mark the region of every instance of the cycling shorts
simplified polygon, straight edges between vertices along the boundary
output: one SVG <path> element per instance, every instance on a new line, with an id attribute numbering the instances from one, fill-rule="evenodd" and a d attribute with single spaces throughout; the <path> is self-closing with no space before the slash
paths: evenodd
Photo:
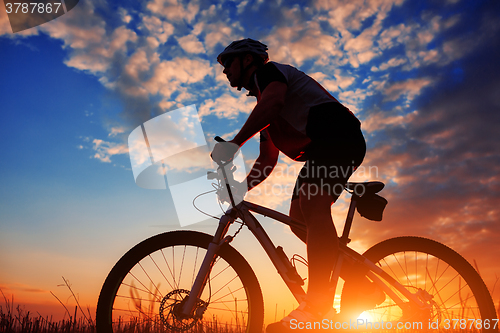
<path id="1" fill-rule="evenodd" d="M 292 196 L 292 200 L 299 198 L 300 193 L 313 196 L 323 193 L 328 193 L 335 201 L 342 193 L 345 185 L 352 174 L 362 162 L 366 153 L 366 143 L 360 128 L 360 122 L 348 109 L 338 103 L 327 103 L 311 109 L 308 117 L 307 134 L 312 141 L 306 150 L 304 156 L 306 160 L 298 176 Z"/>

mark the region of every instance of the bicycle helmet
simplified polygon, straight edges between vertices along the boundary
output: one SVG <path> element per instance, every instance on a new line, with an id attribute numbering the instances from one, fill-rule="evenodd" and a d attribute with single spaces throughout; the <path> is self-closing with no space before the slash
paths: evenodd
<path id="1" fill-rule="evenodd" d="M 228 56 L 242 54 L 247 53 L 251 53 L 260 56 L 265 64 L 269 59 L 267 51 L 268 49 L 266 45 L 258 41 L 248 38 L 242 40 L 234 41 L 228 46 L 218 55 L 217 60 L 222 66 L 228 57 Z"/>
<path id="2" fill-rule="evenodd" d="M 267 51 L 268 49 L 266 45 L 258 41 L 248 38 L 242 40 L 234 41 L 228 46 L 218 55 L 217 60 L 223 67 L 225 62 L 229 57 L 247 54 L 251 54 L 256 55 L 261 57 L 262 63 L 254 60 L 254 62 L 244 67 L 242 62 L 241 65 L 241 73 L 245 72 L 254 64 L 265 64 L 269 59 Z M 237 88 L 238 90 L 242 90 L 242 77 L 240 77 L 240 81 Z"/>

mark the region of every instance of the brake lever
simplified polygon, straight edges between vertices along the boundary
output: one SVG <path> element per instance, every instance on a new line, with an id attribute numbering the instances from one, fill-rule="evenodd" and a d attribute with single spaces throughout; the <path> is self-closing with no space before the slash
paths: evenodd
<path id="1" fill-rule="evenodd" d="M 207 179 L 210 180 L 217 179 L 218 177 L 218 173 L 216 172 L 211 171 L 207 171 Z"/>

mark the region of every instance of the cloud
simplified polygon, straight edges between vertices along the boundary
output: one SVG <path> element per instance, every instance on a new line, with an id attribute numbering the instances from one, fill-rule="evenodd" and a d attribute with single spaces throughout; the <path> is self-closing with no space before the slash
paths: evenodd
<path id="1" fill-rule="evenodd" d="M 364 132 L 370 133 L 379 130 L 384 129 L 389 126 L 405 126 L 413 121 L 416 116 L 418 116 L 418 111 L 414 111 L 414 112 L 403 115 L 390 115 L 386 112 L 374 112 L 369 114 L 367 118 L 363 119 L 362 124 L 362 128 Z"/>
<path id="2" fill-rule="evenodd" d="M 425 69 L 435 65 L 443 67 L 458 59 L 464 59 L 494 37 L 499 25 L 491 16 L 484 15 L 475 33 L 455 34 L 455 30 L 468 23 L 467 17 L 457 14 L 445 19 L 431 12 L 404 23 L 391 24 L 387 19 L 391 10 L 397 11 L 402 1 L 333 1 L 320 0 L 310 8 L 283 7 L 270 33 L 261 33 L 262 40 L 268 44 L 272 59 L 309 67 L 314 77 L 363 119 L 363 129 L 376 140 L 397 140 L 395 145 L 375 145 L 376 153 L 370 153 L 374 161 L 381 164 L 384 157 L 394 157 L 395 162 L 382 164 L 389 169 L 387 179 L 399 184 L 409 184 L 415 181 L 407 166 L 412 160 L 410 152 L 420 158 L 430 150 L 434 151 L 426 162 L 433 163 L 439 147 L 450 148 L 449 155 L 458 147 L 453 142 L 460 134 L 460 128 L 470 124 L 462 123 L 455 128 L 443 130 L 440 125 L 449 115 L 438 110 L 431 116 L 424 110 L 411 105 L 429 93 L 429 87 L 437 87 L 441 81 L 432 73 L 423 70 L 414 77 L 394 80 L 395 71 Z M 60 18 L 42 28 L 54 38 L 61 39 L 69 53 L 67 65 L 96 75 L 105 86 L 117 92 L 124 102 L 123 124 L 110 126 L 110 137 L 119 139 L 131 128 L 163 112 L 191 101 L 198 102 L 200 117 L 214 115 L 219 118 L 234 119 L 252 109 L 255 102 L 242 94 L 236 95 L 228 92 L 227 83 L 214 59 L 217 53 L 232 40 L 245 36 L 245 25 L 239 17 L 230 20 L 229 10 L 222 5 L 206 5 L 199 2 L 189 2 L 153 0 L 147 4 L 148 14 L 143 16 L 135 30 L 128 10 L 121 8 L 118 14 L 124 24 L 111 28 L 90 3 L 75 7 L 73 17 Z M 108 162 L 112 156 L 126 152 L 121 143 L 94 139 L 95 158 Z M 381 95 L 380 104 L 367 111 L 365 106 L 377 95 Z M 392 102 L 400 103 L 400 109 L 385 107 Z M 365 64 L 374 70 L 367 75 L 362 71 Z M 403 139 L 409 130 L 415 136 L 407 140 Z M 375 60 L 385 58 L 389 60 L 374 66 Z M 235 11 L 244 15 L 242 3 Z M 396 151 L 404 148 L 409 149 L 406 155 Z M 261 2 L 259 10 L 267 4 Z M 172 43 L 172 35 L 178 43 Z M 212 60 L 206 60 L 207 54 Z"/>
<path id="3" fill-rule="evenodd" d="M 348 36 L 345 40 L 344 48 L 347 52 L 349 56 L 349 61 L 352 67 L 357 68 L 361 64 L 367 63 L 377 56 L 380 55 L 380 51 L 374 46 L 375 38 L 379 33 L 382 28 L 380 22 L 376 22 L 376 24 L 373 24 L 370 28 L 363 30 L 362 33 L 355 37 Z"/>
<path id="4" fill-rule="evenodd" d="M 11 283 L 7 284 L 1 284 L 0 286 L 0 290 L 4 290 L 12 292 L 18 292 L 39 293 L 49 293 L 49 291 L 32 286 L 20 283 Z"/>
<path id="5" fill-rule="evenodd" d="M 128 12 L 127 10 L 123 8 L 119 8 L 118 11 L 119 15 L 120 15 L 123 22 L 126 23 L 126 24 L 131 22 L 132 20 L 132 16 L 128 14 Z"/>
<path id="6" fill-rule="evenodd" d="M 123 69 L 125 74 L 131 79 L 139 83 L 143 75 L 148 72 L 153 65 L 159 63 L 159 58 L 157 54 L 153 54 L 149 56 L 147 51 L 143 48 L 139 48 L 130 56 L 128 61 L 125 65 Z"/>
<path id="7" fill-rule="evenodd" d="M 391 59 L 378 67 L 371 67 L 375 71 L 383 71 L 392 67 L 396 67 L 405 64 L 402 69 L 408 71 L 420 67 L 438 63 L 442 66 L 447 64 L 450 60 L 446 54 L 446 50 L 452 48 L 449 41 L 445 41 L 442 46 L 439 41 L 436 47 L 429 48 L 430 43 L 436 40 L 436 36 L 457 25 L 460 21 L 461 15 L 457 14 L 447 19 L 444 19 L 438 15 L 431 17 L 426 17 L 430 14 L 424 14 L 422 18 L 422 23 L 413 22 L 407 23 L 401 23 L 382 30 L 377 31 L 368 38 L 364 38 L 359 42 L 361 51 L 363 44 L 378 56 L 397 47 L 404 46 L 405 50 L 405 54 Z M 345 46 L 351 46 L 354 40 L 350 40 Z M 361 34 L 355 40 L 360 39 L 368 29 Z M 463 55 L 456 54 L 457 58 Z M 374 45 L 369 45 L 372 40 Z"/>
<path id="8" fill-rule="evenodd" d="M 386 70 L 391 67 L 397 67 L 403 64 L 407 63 L 407 59 L 403 58 L 398 56 L 389 60 L 388 61 L 381 64 L 378 68 L 374 66 L 371 70 L 374 71 L 382 71 Z"/>
<path id="9" fill-rule="evenodd" d="M 237 1 L 233 1 L 238 4 L 237 5 L 238 14 L 242 14 L 244 12 L 249 1 L 248 0 L 244 0 L 239 2 Z"/>
<path id="10" fill-rule="evenodd" d="M 124 27 L 119 27 L 108 37 L 104 37 L 104 31 L 98 28 L 83 39 L 75 38 L 75 35 L 61 36 L 75 51 L 71 59 L 66 62 L 67 65 L 85 71 L 89 71 L 94 74 L 98 72 L 106 72 L 113 64 L 116 54 L 124 54 L 128 51 L 127 43 L 136 41 L 137 37 L 136 33 Z"/>
<path id="11" fill-rule="evenodd" d="M 207 76 L 214 76 L 213 68 L 208 61 L 201 59 L 176 58 L 170 61 L 163 61 L 154 68 L 153 76 L 143 84 L 150 95 L 160 94 L 165 98 L 169 98 L 173 93 L 179 90 L 179 85 L 184 84 L 192 84 L 200 82 Z"/>
<path id="12" fill-rule="evenodd" d="M 373 93 L 369 91 L 370 90 L 357 88 L 352 90 L 346 90 L 338 93 L 338 100 L 345 106 L 351 110 L 354 114 L 358 115 L 363 109 L 362 105 L 367 96 L 369 96 Z"/>
<path id="13" fill-rule="evenodd" d="M 343 32 L 347 30 L 360 30 L 363 22 L 367 19 L 376 16 L 376 20 L 381 20 L 386 17 L 388 12 L 392 9 L 393 6 L 398 6 L 402 4 L 404 0 L 378 0 L 366 1 L 362 0 L 348 1 L 320 0 L 315 2 L 315 7 L 320 10 L 324 10 L 328 11 L 328 16 L 330 24 Z"/>
<path id="14" fill-rule="evenodd" d="M 173 179 L 177 177 L 181 173 L 195 173 L 201 170 L 203 171 L 203 175 L 206 175 L 206 170 L 214 169 L 213 164 L 209 156 L 209 152 L 205 149 L 198 149 L 184 152 L 183 153 L 170 158 L 166 158 L 164 161 L 167 171 L 179 171 L 175 176 L 169 176 Z"/>
<path id="15" fill-rule="evenodd" d="M 185 20 L 190 23 L 194 20 L 199 10 L 199 5 L 198 1 L 189 1 L 185 4 L 183 1 L 173 0 L 153 0 L 148 3 L 145 7 L 149 10 L 154 14 L 158 15 L 165 18 L 169 21 L 180 21 Z"/>
<path id="16" fill-rule="evenodd" d="M 108 136 L 113 137 L 118 136 L 116 135 L 120 134 L 124 133 L 126 129 L 123 127 L 112 127 L 110 130 L 110 134 L 109 132 Z"/>
<path id="17" fill-rule="evenodd" d="M 478 259 L 483 274 L 492 273 L 480 264 L 495 262 L 494 253 L 479 253 L 478 248 L 495 248 L 500 232 L 498 223 L 500 191 L 499 110 L 499 22 L 496 2 L 478 2 L 466 8 L 452 0 L 443 5 L 430 4 L 423 10 L 401 0 L 317 0 L 304 7 L 282 1 L 278 9 L 273 2 L 222 2 L 215 5 L 198 1 L 153 0 L 141 5 L 142 14 L 136 15 L 137 9 L 119 8 L 113 15 L 105 2 L 81 2 L 66 16 L 19 34 L 12 34 L 5 13 L 0 10 L 0 34 L 20 43 L 41 31 L 62 42 L 67 53 L 66 65 L 93 75 L 122 101 L 123 108 L 120 118 L 107 127 L 109 135 L 92 141 L 93 157 L 108 164 L 116 156 L 127 153 L 125 138 L 130 130 L 164 112 L 194 102 L 206 126 L 216 117 L 210 133 L 220 129 L 221 119 L 229 119 L 232 124 L 223 131 L 233 134 L 246 113 L 251 111 L 256 100 L 231 90 L 214 57 L 233 40 L 246 37 L 259 38 L 268 45 L 272 60 L 293 64 L 310 73 L 361 119 L 369 148 L 363 167 L 353 176 L 352 180 L 382 179 L 388 185 L 381 194 L 390 199 L 383 224 L 355 221 L 352 238 L 363 239 L 363 245 L 372 244 L 384 238 L 405 234 L 419 235 L 438 239 L 456 248 L 468 258 Z M 261 187 L 262 194 L 249 193 L 249 199 L 273 207 L 284 207 L 290 198 L 286 191 L 292 190 L 299 164 L 282 157 L 275 172 Z M 196 162 L 190 155 L 170 167 L 181 169 Z M 269 13 L 276 14 L 272 21 L 266 20 Z"/>
<path id="18" fill-rule="evenodd" d="M 340 42 L 343 48 L 346 52 L 347 59 L 353 68 L 357 68 L 361 64 L 367 63 L 381 53 L 375 45 L 375 41 L 382 29 L 382 23 L 387 16 L 388 12 L 395 6 L 401 5 L 402 1 L 398 0 L 365 1 L 361 0 L 357 1 L 334 1 L 323 0 L 316 2 L 316 8 L 322 10 L 327 10 L 328 14 L 327 21 L 333 29 L 339 32 L 342 37 Z M 369 19 L 373 19 L 373 23 L 366 28 L 361 30 L 362 24 Z"/>
<path id="19" fill-rule="evenodd" d="M 101 140 L 99 139 L 95 139 L 92 141 L 93 145 L 93 149 L 95 152 L 93 158 L 98 159 L 103 162 L 110 163 L 111 161 L 111 157 L 115 155 L 125 154 L 128 153 L 128 148 L 126 144 L 120 144 Z"/>
<path id="20" fill-rule="evenodd" d="M 356 77 L 353 75 L 343 75 L 341 71 L 337 69 L 333 73 L 330 77 L 325 74 L 320 72 L 312 73 L 309 75 L 313 78 L 330 92 L 334 92 L 346 90 L 348 88 L 356 81 Z"/>
<path id="21" fill-rule="evenodd" d="M 421 78 L 417 79 L 410 79 L 405 81 L 388 84 L 383 91 L 386 96 L 386 99 L 390 101 L 394 101 L 401 97 L 405 97 L 409 101 L 414 100 L 415 96 L 419 95 L 424 88 L 429 86 L 432 82 L 432 80 L 427 78 Z"/>
<path id="22" fill-rule="evenodd" d="M 206 49 L 211 52 L 215 52 L 215 47 L 219 44 L 223 45 L 224 47 L 230 44 L 232 41 L 237 39 L 237 36 L 234 35 L 233 28 L 223 23 L 219 22 L 208 24 L 205 22 L 201 22 L 195 26 L 193 33 L 195 33 L 198 29 L 200 34 L 202 31 L 200 30 L 203 26 L 203 33 L 205 33 L 204 40 Z M 223 50 L 221 49 L 219 52 Z"/>
<path id="23" fill-rule="evenodd" d="M 297 25 L 277 29 L 275 36 L 268 37 L 270 47 L 272 50 L 273 59 L 277 61 L 286 62 L 290 62 L 298 66 L 300 66 L 307 60 L 316 58 L 320 63 L 326 63 L 329 57 L 336 56 L 341 56 L 341 53 L 337 46 L 338 37 L 321 34 L 317 22 L 310 22 L 303 24 L 297 22 Z M 296 40 L 296 36 L 304 36 Z"/>
<path id="24" fill-rule="evenodd" d="M 189 53 L 199 54 L 200 53 L 205 53 L 206 51 L 203 45 L 198 39 L 196 36 L 192 35 L 189 35 L 177 38 L 179 44 L 183 49 L 185 51 Z"/>
<path id="25" fill-rule="evenodd" d="M 64 48 L 68 49 L 70 57 L 65 62 L 68 66 L 100 76 L 105 74 L 114 64 L 119 58 L 125 56 L 128 50 L 129 43 L 137 41 L 137 36 L 135 32 L 129 29 L 124 26 L 120 26 L 115 29 L 110 31 L 106 29 L 106 21 L 100 16 L 95 14 L 95 9 L 91 3 L 82 3 L 67 14 L 47 24 L 40 26 L 40 29 L 48 34 L 53 38 L 62 40 L 64 43 Z"/>
<path id="26" fill-rule="evenodd" d="M 323 64 L 329 63 L 331 57 L 341 57 L 342 53 L 338 46 L 339 37 L 336 35 L 325 34 L 322 30 L 318 22 L 314 20 L 303 20 L 301 12 L 296 8 L 291 8 L 281 10 L 283 26 L 277 26 L 273 34 L 266 36 L 264 41 L 269 47 L 271 60 L 293 64 L 300 67 L 306 60 L 315 59 L 318 63 Z"/>
<path id="27" fill-rule="evenodd" d="M 215 99 L 208 99 L 202 103 L 199 109 L 199 113 L 200 117 L 205 117 L 209 115 L 214 115 L 222 119 L 235 119 L 239 114 L 244 113 L 250 113 L 255 105 L 255 99 L 247 97 L 245 94 L 239 94 L 239 97 L 229 93 L 226 93 Z"/>
<path id="28" fill-rule="evenodd" d="M 173 35 L 175 30 L 174 26 L 169 22 L 163 21 L 159 18 L 155 16 L 143 16 L 143 22 L 144 26 L 149 32 L 151 37 L 155 38 L 160 44 L 166 43 L 169 37 Z"/>
<path id="29" fill-rule="evenodd" d="M 412 31 L 412 27 L 407 26 L 401 22 L 400 24 L 389 27 L 385 29 L 380 33 L 377 43 L 380 49 L 383 50 L 389 49 L 399 45 L 403 44 L 407 37 Z"/>
<path id="30" fill-rule="evenodd" d="M 471 261 L 476 260 L 483 276 L 488 284 L 497 273 L 493 264 L 495 255 L 483 249 L 495 247 L 500 231 L 497 221 L 500 211 L 498 204 L 500 197 L 500 152 L 498 146 L 500 117 L 497 111 L 500 105 L 500 97 L 494 92 L 500 89 L 497 78 L 500 70 L 498 66 L 499 43 L 495 41 L 483 46 L 473 43 L 476 48 L 473 54 L 461 57 L 461 67 L 465 75 L 461 81 L 447 80 L 434 82 L 433 89 L 420 92 L 415 98 L 414 106 L 419 111 L 403 115 L 379 112 L 369 116 L 362 124 L 373 131 L 369 138 L 370 148 L 364 163 L 377 166 L 380 178 L 386 182 L 387 187 L 381 194 L 389 199 L 382 227 L 374 224 L 363 225 L 363 231 L 355 227 L 353 237 L 362 237 L 367 244 L 372 244 L 384 238 L 404 234 L 418 235 L 436 239 L 452 247 Z"/>

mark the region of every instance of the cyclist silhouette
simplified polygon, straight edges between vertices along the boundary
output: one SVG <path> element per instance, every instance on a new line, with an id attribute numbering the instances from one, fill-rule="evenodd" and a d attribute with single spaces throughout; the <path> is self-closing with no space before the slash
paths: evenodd
<path id="1" fill-rule="evenodd" d="M 267 332 L 291 331 L 290 320 L 309 321 L 317 320 L 325 315 L 332 307 L 335 291 L 329 288 L 330 275 L 338 254 L 338 235 L 331 216 L 331 205 L 337 200 L 349 178 L 363 160 L 366 152 L 366 144 L 360 128 L 360 122 L 350 110 L 344 106 L 311 77 L 291 66 L 268 61 L 267 46 L 258 41 L 249 38 L 232 42 L 217 58 L 231 86 L 240 90 L 245 87 L 249 96 L 257 97 L 257 103 L 239 132 L 229 141 L 232 145 L 217 143 L 212 153 L 214 159 L 229 160 L 241 145 L 260 132 L 260 154 L 247 177 L 248 191 L 268 177 L 277 162 L 279 151 L 296 161 L 306 161 L 296 181 L 290 205 L 290 216 L 305 223 L 307 227 L 307 234 L 292 230 L 307 246 L 309 280 L 306 301 L 279 322 L 267 326 Z M 379 298 L 373 302 L 379 304 L 384 300 Z"/>

